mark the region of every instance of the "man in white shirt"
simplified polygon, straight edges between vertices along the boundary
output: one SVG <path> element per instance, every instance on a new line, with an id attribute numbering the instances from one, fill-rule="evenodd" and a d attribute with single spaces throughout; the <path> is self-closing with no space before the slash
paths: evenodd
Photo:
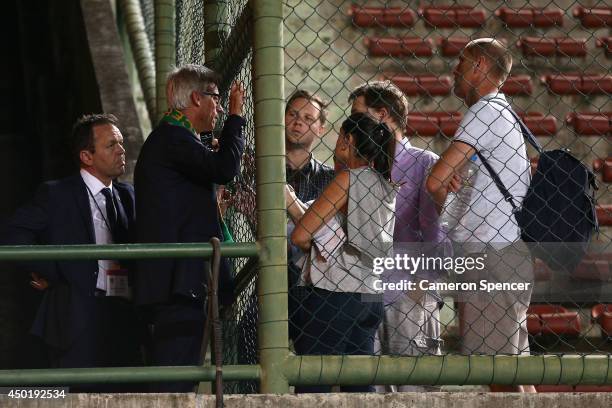
<path id="1" fill-rule="evenodd" d="M 31 201 L 19 209 L 9 222 L 5 243 L 24 245 L 114 244 L 132 242 L 131 235 L 135 219 L 134 191 L 132 186 L 115 181 L 125 170 L 125 153 L 122 134 L 117 127 L 117 120 L 113 115 L 103 114 L 84 115 L 73 127 L 73 154 L 80 167 L 79 173 L 64 179 L 51 181 L 42 184 Z M 32 333 L 43 338 L 48 348 L 50 360 L 54 367 L 77 367 L 135 366 L 140 364 L 139 347 L 139 329 L 132 308 L 125 266 L 111 260 L 76 260 L 72 261 L 58 261 L 20 262 L 21 267 L 32 274 L 34 287 L 46 291 L 32 328 Z M 121 391 L 126 389 L 121 386 L 108 385 L 104 387 L 82 386 L 79 391 Z"/>
<path id="2" fill-rule="evenodd" d="M 481 279 L 498 282 L 533 282 L 532 261 L 528 250 L 520 238 L 520 231 L 510 205 L 505 199 L 479 157 L 472 157 L 478 152 L 486 159 L 517 202 L 521 203 L 530 182 L 529 163 L 520 126 L 507 108 L 509 104 L 500 90 L 512 67 L 512 56 L 499 41 L 491 38 L 482 38 L 471 42 L 464 48 L 454 72 L 455 80 L 454 92 L 469 108 L 450 145 L 433 168 L 427 180 L 427 188 L 440 212 L 442 211 L 449 192 L 458 192 L 462 186 L 458 175 L 471 158 L 477 169 L 469 184 L 473 186 L 468 209 L 450 235 L 456 245 L 455 257 L 482 252 L 487 257 L 484 271 L 466 271 L 461 280 L 477 282 Z M 466 292 L 460 294 L 462 337 L 461 349 L 466 354 L 518 354 L 529 353 L 526 323 L 526 314 L 531 295 L 532 283 L 527 291 L 503 292 Z M 535 391 L 532 386 L 518 386 L 521 391 Z"/>

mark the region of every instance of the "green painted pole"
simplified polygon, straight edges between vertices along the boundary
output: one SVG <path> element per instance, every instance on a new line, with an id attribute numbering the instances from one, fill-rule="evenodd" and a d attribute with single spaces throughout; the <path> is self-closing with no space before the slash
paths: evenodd
<path id="1" fill-rule="evenodd" d="M 37 246 L 0 246 L 0 260 L 54 260 L 99 259 L 145 259 L 160 258 L 209 258 L 212 254 L 212 246 L 207 243 L 181 243 L 179 244 L 126 244 L 104 245 L 59 245 Z M 257 243 L 249 243 L 221 243 L 221 252 L 223 257 L 257 257 Z"/>
<path id="2" fill-rule="evenodd" d="M 285 363 L 285 373 L 291 385 L 361 385 L 374 384 L 378 385 L 393 384 L 424 385 L 478 385 L 497 384 L 501 385 L 556 384 L 574 385 L 579 384 L 593 385 L 600 384 L 612 384 L 612 355 L 568 356 L 545 355 L 539 356 L 521 356 L 447 355 L 443 356 L 394 357 L 390 356 L 290 356 Z"/>
<path id="3" fill-rule="evenodd" d="M 188 366 L 184 367 L 134 367 L 48 369 L 10 370 L 0 370 L 0 386 L 23 385 L 58 385 L 92 383 L 119 383 L 142 382 L 179 381 L 210 381 L 215 379 L 216 368 L 211 366 L 200 367 L 196 366 Z M 260 375 L 260 367 L 256 365 L 228 365 L 223 367 L 223 378 L 228 381 L 257 380 Z"/>
<path id="4" fill-rule="evenodd" d="M 156 78 L 156 114 L 153 120 L 155 124 L 160 119 L 167 108 L 166 91 L 166 81 L 168 74 L 176 62 L 175 25 L 175 0 L 155 0 L 155 56 Z"/>
<path id="5" fill-rule="evenodd" d="M 261 393 L 289 393 L 289 386 L 283 372 L 283 366 L 288 354 L 288 319 L 286 231 L 286 212 L 284 194 L 285 176 L 284 121 L 284 91 L 283 8 L 281 0 L 254 0 L 252 4 L 254 29 L 253 63 L 256 162 L 257 176 L 258 239 L 260 246 L 259 260 L 260 264 L 258 292 L 259 317 L 258 328 L 258 344 L 261 369 Z"/>
<path id="6" fill-rule="evenodd" d="M 206 0 L 204 5 L 205 31 L 204 37 L 205 45 L 205 62 L 207 66 L 212 68 L 215 65 L 217 57 L 221 51 L 228 36 L 229 30 L 229 25 L 227 24 L 228 12 L 228 5 L 227 0 Z"/>
<path id="7" fill-rule="evenodd" d="M 144 20 L 139 0 L 119 0 L 119 6 L 124 17 L 131 49 L 145 101 L 151 122 L 154 122 L 156 115 L 156 87 L 155 68 L 153 55 L 150 43 L 146 33 Z"/>

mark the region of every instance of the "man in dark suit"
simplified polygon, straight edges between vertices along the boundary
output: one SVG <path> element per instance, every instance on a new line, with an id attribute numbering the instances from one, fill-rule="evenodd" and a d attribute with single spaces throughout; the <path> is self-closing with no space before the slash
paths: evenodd
<path id="1" fill-rule="evenodd" d="M 200 138 L 200 133 L 213 131 L 218 115 L 224 111 L 220 105 L 217 75 L 208 68 L 198 65 L 188 65 L 175 69 L 167 78 L 167 97 L 169 108 L 158 127 L 150 134 L 143 146 L 135 170 L 135 185 L 137 197 L 138 227 L 138 241 L 142 243 L 177 243 L 208 242 L 213 236 L 223 240 L 216 194 L 216 185 L 230 182 L 239 171 L 244 146 L 243 131 L 245 120 L 241 117 L 244 93 L 241 85 L 232 84 L 229 100 L 229 114 L 218 142 L 218 149 L 213 150 L 203 144 Z M 135 301 L 140 306 L 149 325 L 151 337 L 147 357 L 151 365 L 170 366 L 199 364 L 203 329 L 206 317 L 204 312 L 205 286 L 205 260 L 201 259 L 168 259 L 139 261 L 135 281 Z M 193 382 L 155 384 L 153 390 L 168 392 L 188 392 L 193 389 Z M 225 275 L 229 274 L 228 264 L 220 272 Z"/>
<path id="2" fill-rule="evenodd" d="M 135 211 L 134 192 L 131 186 L 114 180 L 125 172 L 125 153 L 122 134 L 117 127 L 117 118 L 108 114 L 93 114 L 81 117 L 74 126 L 72 137 L 74 158 L 79 162 L 80 172 L 64 179 L 51 181 L 42 184 L 31 201 L 19 209 L 9 221 L 3 241 L 8 244 L 21 245 L 107 244 L 133 242 L 130 236 L 134 231 Z M 72 367 L 134 366 L 139 364 L 138 330 L 132 309 L 125 267 L 112 260 L 80 260 L 76 261 L 26 261 L 18 264 L 33 275 L 33 287 L 46 291 L 32 328 L 33 334 L 42 337 L 48 347 L 53 367 Z M 78 390 L 121 391 L 121 386 L 84 388 Z"/>

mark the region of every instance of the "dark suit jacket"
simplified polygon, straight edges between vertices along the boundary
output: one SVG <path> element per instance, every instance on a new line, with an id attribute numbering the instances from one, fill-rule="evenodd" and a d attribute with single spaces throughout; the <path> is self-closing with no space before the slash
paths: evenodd
<path id="1" fill-rule="evenodd" d="M 135 186 L 137 198 L 138 226 L 138 243 L 183 243 L 208 242 L 213 236 L 222 239 L 218 213 L 215 184 L 226 184 L 238 174 L 244 146 L 242 131 L 245 121 L 238 115 L 229 115 L 219 139 L 220 149 L 215 153 L 205 146 L 189 131 L 182 127 L 166 124 L 162 124 L 151 133 L 142 147 L 135 170 Z M 205 292 L 205 264 L 203 259 L 158 259 L 139 261 L 135 277 L 135 303 L 143 305 L 167 302 L 176 294 L 200 300 Z"/>
<path id="2" fill-rule="evenodd" d="M 95 244 L 94 230 L 87 189 L 80 173 L 64 179 L 47 182 L 42 184 L 31 201 L 17 210 L 14 216 L 9 220 L 2 240 L 4 244 L 21 245 L 52 245 Z M 83 328 L 86 321 L 91 318 L 91 311 L 94 306 L 94 292 L 96 288 L 98 268 L 97 260 L 77 260 L 75 261 L 26 261 L 18 263 L 25 271 L 37 273 L 49 281 L 50 286 L 46 291 L 32 328 L 33 334 L 43 337 L 49 345 L 59 348 L 67 348 Z M 118 215 L 122 225 L 114 238 L 117 243 L 133 242 L 133 235 L 135 219 L 134 187 L 123 183 L 113 182 L 113 191 L 115 200 L 121 202 Z"/>

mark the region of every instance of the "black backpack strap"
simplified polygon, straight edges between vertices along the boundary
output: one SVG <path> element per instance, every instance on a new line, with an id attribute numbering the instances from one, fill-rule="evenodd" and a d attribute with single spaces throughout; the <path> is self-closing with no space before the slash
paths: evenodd
<path id="1" fill-rule="evenodd" d="M 492 98 L 486 100 L 489 102 L 501 106 L 509 111 L 519 124 L 524 137 L 540 154 L 544 151 L 535 137 L 520 118 L 507 103 L 502 103 L 506 101 L 500 99 Z M 487 160 L 483 156 L 477 149 L 476 153 L 490 174 L 493 180 L 506 201 L 509 202 L 512 207 L 514 212 L 518 211 L 519 209 L 515 203 L 513 197 L 504 185 L 499 176 Z"/>
<path id="2" fill-rule="evenodd" d="M 495 98 L 492 98 L 487 101 L 503 107 L 509 111 L 516 120 L 521 128 L 522 133 L 524 138 L 530 143 L 539 154 L 543 154 L 543 149 L 533 134 L 518 115 L 514 111 L 509 104 L 502 102 L 506 102 L 504 100 Z"/>
<path id="3" fill-rule="evenodd" d="M 498 175 L 488 161 L 481 155 L 480 151 L 476 150 L 476 154 L 477 154 L 481 161 L 487 169 L 496 185 L 504 197 L 506 201 L 508 201 L 512 207 L 515 213 L 518 209 L 511 194 L 506 188 Z"/>

